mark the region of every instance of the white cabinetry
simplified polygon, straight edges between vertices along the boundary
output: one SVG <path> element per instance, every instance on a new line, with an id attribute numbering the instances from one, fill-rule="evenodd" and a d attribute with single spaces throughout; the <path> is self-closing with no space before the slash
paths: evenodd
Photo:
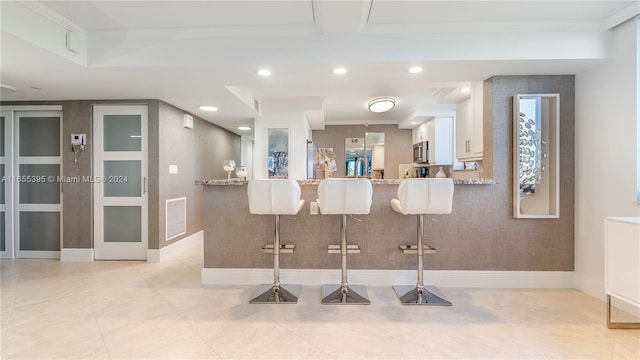
<path id="1" fill-rule="evenodd" d="M 425 122 L 412 130 L 412 144 L 415 144 L 423 141 L 427 141 L 427 123 Z"/>
<path id="2" fill-rule="evenodd" d="M 412 138 L 414 144 L 428 140 L 429 157 L 428 155 L 429 165 L 453 165 L 453 117 L 436 117 L 425 122 L 412 130 Z"/>
<path id="3" fill-rule="evenodd" d="M 374 170 L 384 170 L 385 159 L 385 155 L 384 153 L 385 149 L 384 145 L 374 145 L 372 150 L 371 169 Z"/>
<path id="4" fill-rule="evenodd" d="M 429 145 L 429 153 L 428 157 L 429 161 L 429 165 L 453 165 L 453 118 L 449 117 L 436 117 L 435 119 L 431 120 L 426 123 L 427 128 L 426 137 Z"/>
<path id="5" fill-rule="evenodd" d="M 469 99 L 457 104 L 456 109 L 456 157 L 462 161 L 472 161 L 481 160 L 483 155 L 483 82 L 473 82 L 471 88 L 471 95 Z"/>
<path id="6" fill-rule="evenodd" d="M 640 328 L 640 323 L 612 323 L 610 313 L 610 297 L 614 297 L 635 306 L 640 308 L 640 218 L 609 217 L 605 219 L 605 290 L 608 302 L 607 323 L 609 328 Z"/>

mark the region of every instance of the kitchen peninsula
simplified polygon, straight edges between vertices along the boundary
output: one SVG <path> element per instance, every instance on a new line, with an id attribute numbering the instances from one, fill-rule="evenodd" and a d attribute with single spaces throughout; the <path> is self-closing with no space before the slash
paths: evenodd
<path id="1" fill-rule="evenodd" d="M 244 281 L 249 284 L 257 282 L 255 276 L 261 270 L 270 275 L 273 260 L 271 255 L 261 253 L 261 248 L 273 241 L 274 222 L 272 216 L 254 215 L 249 214 L 246 180 L 202 180 L 195 183 L 204 187 L 204 261 L 203 284 L 240 283 Z M 361 252 L 349 258 L 349 269 L 390 270 L 407 270 L 414 273 L 416 256 L 406 255 L 399 250 L 399 246 L 415 242 L 416 217 L 400 215 L 390 208 L 390 200 L 396 197 L 399 180 L 373 180 L 373 201 L 370 215 L 348 217 L 348 243 L 360 245 Z M 281 255 L 281 264 L 285 277 L 288 269 L 319 269 L 332 270 L 340 268 L 340 256 L 327 253 L 327 245 L 340 243 L 340 216 L 310 214 L 310 203 L 316 201 L 319 180 L 299 180 L 305 205 L 296 218 L 281 216 L 281 244 L 296 244 L 295 253 Z M 452 215 L 436 215 L 426 218 L 425 235 L 426 243 L 436 248 L 437 254 L 426 259 L 427 268 L 464 269 L 464 259 L 455 250 L 456 240 L 463 238 L 467 230 L 460 225 L 469 223 L 468 212 L 463 210 L 474 192 L 496 182 L 486 179 L 456 180 L 453 210 Z M 212 277 L 209 269 L 243 269 L 252 274 L 244 279 L 230 279 L 218 270 Z M 330 279 L 320 279 L 319 284 Z M 256 273 L 250 269 L 260 269 Z"/>

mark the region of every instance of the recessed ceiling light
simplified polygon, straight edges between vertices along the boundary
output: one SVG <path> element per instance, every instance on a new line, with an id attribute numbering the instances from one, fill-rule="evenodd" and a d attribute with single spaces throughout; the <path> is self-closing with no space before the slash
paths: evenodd
<path id="1" fill-rule="evenodd" d="M 200 110 L 213 112 L 214 111 L 218 111 L 218 108 L 215 106 L 210 106 L 206 105 L 204 106 L 199 106 Z"/>
<path id="2" fill-rule="evenodd" d="M 409 70 L 410 73 L 419 73 L 423 71 L 423 68 L 418 66 L 413 66 L 415 67 L 411 67 Z"/>
<path id="3" fill-rule="evenodd" d="M 271 75 L 271 71 L 267 69 L 261 69 L 257 71 L 258 75 L 266 77 Z"/>
<path id="4" fill-rule="evenodd" d="M 418 123 L 416 121 L 412 121 L 411 124 L 411 125 L 415 125 Z"/>
<path id="5" fill-rule="evenodd" d="M 467 87 L 465 87 L 461 89 L 461 92 L 465 93 L 470 91 L 471 90 Z"/>
<path id="6" fill-rule="evenodd" d="M 239 126 L 237 129 L 242 131 L 246 131 L 251 130 L 251 127 L 245 126 Z"/>
<path id="7" fill-rule="evenodd" d="M 333 69 L 333 73 L 337 75 L 342 75 L 347 73 L 347 70 L 344 68 L 340 67 Z"/>

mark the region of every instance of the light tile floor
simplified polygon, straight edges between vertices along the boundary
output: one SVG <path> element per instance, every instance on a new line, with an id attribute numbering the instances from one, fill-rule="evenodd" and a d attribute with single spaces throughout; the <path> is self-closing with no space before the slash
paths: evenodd
<path id="1" fill-rule="evenodd" d="M 298 305 L 248 305 L 254 287 L 242 286 L 209 287 L 200 285 L 201 248 L 195 247 L 184 255 L 164 263 L 124 262 L 66 263 L 50 260 L 10 260 L 1 262 L 0 335 L 1 359 L 369 359 L 640 359 L 640 330 L 608 330 L 605 325 L 605 303 L 575 290 L 514 290 L 442 288 L 455 305 L 451 307 L 416 307 L 400 305 L 392 289 L 385 287 L 369 287 L 371 306 L 324 306 L 320 304 L 320 287 L 303 287 Z"/>

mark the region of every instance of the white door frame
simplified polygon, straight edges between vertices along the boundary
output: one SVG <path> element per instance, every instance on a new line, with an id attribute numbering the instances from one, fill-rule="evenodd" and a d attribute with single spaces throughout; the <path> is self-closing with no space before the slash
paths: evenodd
<path id="1" fill-rule="evenodd" d="M 13 203 L 13 175 L 13 115 L 12 111 L 6 111 L 2 110 L 0 114 L 5 119 L 4 130 L 4 146 L 5 155 L 0 157 L 0 164 L 4 164 L 5 170 L 4 179 L 1 180 L 0 186 L 4 186 L 5 196 L 5 203 L 0 205 L 0 211 L 5 212 L 5 251 L 0 251 L 0 258 L 14 258 L 13 216 L 14 212 Z"/>
<path id="2" fill-rule="evenodd" d="M 148 105 L 93 105 L 93 148 L 94 180 L 93 187 L 94 209 L 94 254 L 96 260 L 146 260 L 148 249 L 148 136 Z M 141 197 L 104 197 L 104 167 L 103 162 L 106 160 L 140 160 L 142 168 Z M 124 151 L 104 152 L 103 147 L 104 134 L 103 129 L 104 115 L 141 115 L 141 151 Z M 140 243 L 110 242 L 104 242 L 104 206 L 141 206 L 141 234 L 142 238 Z"/>
<path id="3" fill-rule="evenodd" d="M 19 168 L 20 164 L 57 164 L 60 168 L 60 175 L 63 175 L 62 166 L 63 143 L 62 138 L 63 115 L 61 106 L 58 106 L 60 110 L 48 111 L 41 110 L 37 107 L 13 112 L 13 125 L 14 129 L 13 150 L 14 163 L 13 170 L 13 174 L 20 175 Z M 60 156 L 55 156 L 35 157 L 29 156 L 21 157 L 19 151 L 20 117 L 45 117 L 43 116 L 59 117 L 60 125 Z M 59 186 L 60 200 L 59 204 L 21 204 L 19 195 L 20 189 L 20 181 L 14 181 L 13 187 L 14 211 L 13 227 L 14 245 L 14 253 L 16 258 L 60 258 L 60 251 L 28 250 L 20 250 L 20 217 L 19 215 L 21 211 L 33 211 L 56 212 L 60 212 L 60 242 L 59 246 L 62 250 L 63 242 L 63 194 Z M 45 181 L 50 182 L 59 180 L 47 178 Z"/>

